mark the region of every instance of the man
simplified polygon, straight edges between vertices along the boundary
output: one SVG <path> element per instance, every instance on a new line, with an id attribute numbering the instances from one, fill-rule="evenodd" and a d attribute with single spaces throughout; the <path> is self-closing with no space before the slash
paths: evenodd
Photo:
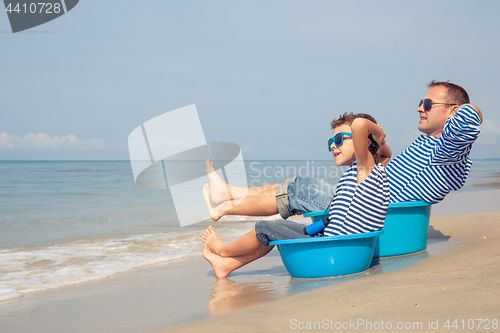
<path id="1" fill-rule="evenodd" d="M 479 109 L 470 103 L 467 92 L 460 86 L 447 82 L 432 81 L 426 94 L 417 110 L 420 116 L 418 129 L 425 134 L 419 137 L 401 154 L 387 165 L 387 173 L 389 177 L 391 202 L 413 201 L 418 200 L 434 203 L 441 201 L 452 190 L 459 190 L 464 184 L 472 164 L 468 157 L 473 143 L 478 137 L 480 130 L 479 126 L 482 121 L 482 115 Z M 211 161 L 207 160 L 208 183 L 204 188 L 203 192 L 212 220 L 218 220 L 221 216 L 229 215 L 269 216 L 279 213 L 284 220 L 293 215 L 300 215 L 307 212 L 327 209 L 333 196 L 335 187 L 313 177 L 297 177 L 288 179 L 283 183 L 251 188 L 240 188 L 226 184 L 213 169 Z M 390 154 L 390 148 L 382 146 L 379 150 L 379 154 Z"/>
<path id="2" fill-rule="evenodd" d="M 452 190 L 457 190 L 463 187 L 473 162 L 468 158 L 473 143 L 478 137 L 480 130 L 479 126 L 482 121 L 481 112 L 475 106 L 470 104 L 469 98 L 465 90 L 457 85 L 446 82 L 439 82 L 433 81 L 428 85 L 429 89 L 417 110 L 420 115 L 418 130 L 426 134 L 417 138 L 403 153 L 398 156 L 388 165 L 387 172 L 389 177 L 391 193 L 391 202 L 396 202 L 420 200 L 432 203 L 440 202 Z"/>

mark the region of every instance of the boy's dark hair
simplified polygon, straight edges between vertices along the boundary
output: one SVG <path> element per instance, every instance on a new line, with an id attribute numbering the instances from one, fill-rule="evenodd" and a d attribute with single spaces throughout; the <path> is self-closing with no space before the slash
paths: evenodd
<path id="1" fill-rule="evenodd" d="M 361 113 L 354 114 L 346 112 L 337 119 L 336 119 L 331 122 L 331 126 L 332 130 L 339 126 L 346 124 L 351 126 L 354 119 L 358 118 L 362 118 L 367 119 L 371 121 L 377 125 L 376 119 L 371 116 L 367 114 Z M 368 148 L 373 157 L 376 165 L 379 161 L 377 152 L 379 148 L 378 143 L 374 140 L 371 134 L 367 137 L 375 144 L 374 148 L 371 144 Z"/>
<path id="2" fill-rule="evenodd" d="M 465 89 L 458 85 L 451 83 L 447 82 L 441 82 L 433 80 L 427 85 L 429 89 L 436 86 L 441 86 L 447 88 L 447 93 L 449 101 L 447 102 L 456 104 L 460 106 L 461 105 L 470 103 L 469 97 Z"/>

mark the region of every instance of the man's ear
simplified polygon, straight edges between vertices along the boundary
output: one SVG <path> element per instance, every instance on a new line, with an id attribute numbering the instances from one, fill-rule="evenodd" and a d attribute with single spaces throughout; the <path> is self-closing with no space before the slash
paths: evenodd
<path id="1" fill-rule="evenodd" d="M 456 113 L 459 108 L 459 106 L 457 105 L 455 105 L 451 107 L 449 111 L 447 119 L 449 119 Z"/>

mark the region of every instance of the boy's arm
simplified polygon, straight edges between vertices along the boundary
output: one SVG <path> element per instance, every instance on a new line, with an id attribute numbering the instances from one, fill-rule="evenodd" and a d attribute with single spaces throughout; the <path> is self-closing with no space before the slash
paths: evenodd
<path id="1" fill-rule="evenodd" d="M 385 144 L 380 147 L 379 148 L 377 152 L 379 160 L 379 162 L 383 164 L 384 167 L 386 167 L 391 158 L 392 154 L 392 152 L 390 148 L 386 142 Z"/>
<path id="2" fill-rule="evenodd" d="M 381 146 L 385 146 L 385 134 L 383 131 L 382 127 L 374 123 L 367 119 L 361 118 L 356 118 L 351 125 L 351 129 L 356 160 L 358 165 L 357 172 L 357 182 L 358 184 L 364 181 L 372 171 L 375 165 L 374 159 L 368 148 L 371 144 L 371 140 L 367 137 L 371 134 L 374 140 Z"/>

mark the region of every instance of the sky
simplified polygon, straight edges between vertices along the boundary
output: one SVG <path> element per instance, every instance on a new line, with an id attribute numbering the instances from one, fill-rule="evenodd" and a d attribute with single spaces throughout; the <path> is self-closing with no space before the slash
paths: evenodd
<path id="1" fill-rule="evenodd" d="M 239 1 L 179 1 L 151 0 L 146 2 L 81 0 L 73 10 L 50 22 L 13 35 L 6 12 L 0 15 L 0 160 L 129 160 L 128 137 L 134 129 L 151 119 L 170 111 L 195 104 L 206 142 L 230 142 L 239 145 L 244 159 L 291 160 L 332 159 L 326 144 L 331 135 L 330 122 L 344 112 L 364 112 L 374 116 L 387 134 L 387 141 L 395 155 L 404 150 L 418 135 L 418 102 L 424 97 L 430 80 L 449 81 L 463 86 L 484 117 L 480 135 L 471 152 L 471 159 L 500 158 L 500 113 L 495 106 L 499 95 L 500 57 L 500 1 Z"/>

